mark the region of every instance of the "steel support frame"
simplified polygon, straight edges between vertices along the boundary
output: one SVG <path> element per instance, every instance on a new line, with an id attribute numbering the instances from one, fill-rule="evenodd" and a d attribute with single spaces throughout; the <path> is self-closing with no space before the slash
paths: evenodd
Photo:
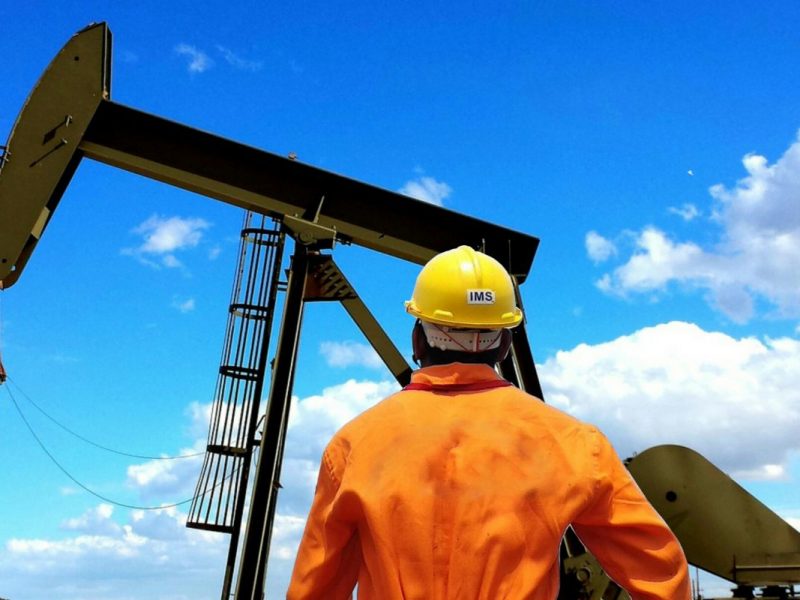
<path id="1" fill-rule="evenodd" d="M 545 399 L 543 393 L 536 369 L 526 329 L 525 321 L 513 330 L 511 350 L 508 355 L 500 364 L 500 371 L 503 377 L 521 389 L 541 400 Z"/>
<path id="2" fill-rule="evenodd" d="M 311 279 L 314 283 L 314 289 L 308 291 L 306 301 L 339 301 L 345 310 L 401 386 L 410 383 L 412 368 L 377 321 L 336 263 L 331 255 L 313 256 Z"/>

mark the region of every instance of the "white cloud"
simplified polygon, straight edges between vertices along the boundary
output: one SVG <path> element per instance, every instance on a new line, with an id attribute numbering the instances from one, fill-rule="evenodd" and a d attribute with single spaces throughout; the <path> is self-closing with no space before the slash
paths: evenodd
<path id="1" fill-rule="evenodd" d="M 670 283 L 682 283 L 688 288 L 704 290 L 711 305 L 735 321 L 742 322 L 752 318 L 759 298 L 775 308 L 777 316 L 791 318 L 800 316 L 800 286 L 797 281 L 800 270 L 800 138 L 792 144 L 778 161 L 770 166 L 763 156 L 751 154 L 744 157 L 743 164 L 748 174 L 730 190 L 721 184 L 712 187 L 709 191 L 716 204 L 712 219 L 721 229 L 718 241 L 713 247 L 705 248 L 696 242 L 675 240 L 668 234 L 655 227 L 646 227 L 635 238 L 635 248 L 627 262 L 600 278 L 597 285 L 606 292 L 620 294 L 664 291 Z"/>
<path id="2" fill-rule="evenodd" d="M 189 218 L 185 219 L 178 217 L 164 218 L 154 215 L 132 230 L 134 233 L 141 234 L 145 239 L 139 250 L 145 253 L 160 254 L 170 253 L 183 248 L 197 246 L 202 236 L 202 230 L 209 228 L 209 223 L 200 218 Z"/>
<path id="3" fill-rule="evenodd" d="M 769 481 L 784 480 L 788 478 L 787 468 L 781 464 L 765 464 L 753 469 L 736 471 L 738 478 L 751 481 Z"/>
<path id="4" fill-rule="evenodd" d="M 104 502 L 60 523 L 61 534 L 53 536 L 9 539 L 0 549 L 0 593 L 16 600 L 46 598 L 54 600 L 190 600 L 213 597 L 219 594 L 230 536 L 185 528 L 186 515 L 175 507 L 147 511 L 117 509 Z M 342 423 L 397 385 L 352 381 L 323 391 L 330 401 L 326 407 L 322 397 L 312 396 L 310 403 L 294 398 L 295 414 L 281 480 L 286 488 L 281 495 L 281 511 L 276 516 L 272 539 L 270 570 L 270 586 L 284 586 L 292 567 L 316 479 L 321 447 Z M 149 504 L 155 499 L 180 500 L 193 495 L 202 456 L 185 459 L 144 462 L 127 468 L 127 482 Z M 187 407 L 188 432 L 198 437 L 193 447 L 182 450 L 183 455 L 205 448 L 211 405 L 194 402 Z M 307 456 L 309 449 L 306 439 L 312 439 L 317 456 Z M 72 488 L 61 492 L 73 494 Z"/>
<path id="5" fill-rule="evenodd" d="M 3 592 L 7 597 L 21 600 L 39 598 L 62 600 L 77 598 L 88 600 L 130 600 L 134 599 L 183 600 L 209 597 L 209 589 L 215 589 L 221 583 L 228 543 L 228 537 L 190 529 L 184 526 L 186 516 L 175 509 L 131 512 L 128 521 L 120 525 L 113 520 L 113 511 L 101 504 L 73 521 L 68 529 L 81 532 L 77 536 L 60 539 L 10 539 L 0 551 L 0 579 L 3 583 Z"/>
<path id="6" fill-rule="evenodd" d="M 691 221 L 700 216 L 701 214 L 698 208 L 693 204 L 689 203 L 685 203 L 680 207 L 669 207 L 668 212 L 680 216 L 685 221 Z"/>
<path id="7" fill-rule="evenodd" d="M 79 517 L 68 519 L 62 522 L 61 528 L 70 531 L 76 531 L 91 535 L 115 535 L 119 534 L 121 530 L 119 525 L 111 519 L 114 509 L 112 505 L 104 503 L 88 510 Z"/>
<path id="8" fill-rule="evenodd" d="M 192 402 L 184 412 L 189 418 L 190 422 L 187 428 L 188 435 L 192 436 L 198 440 L 195 445 L 200 441 L 204 441 L 208 433 L 208 429 L 213 405 L 211 402 L 207 403 Z"/>
<path id="9" fill-rule="evenodd" d="M 213 60 L 204 52 L 191 45 L 184 43 L 180 43 L 173 48 L 177 54 L 188 58 L 187 68 L 190 73 L 201 73 L 211 68 L 214 64 Z"/>
<path id="10" fill-rule="evenodd" d="M 323 341 L 320 345 L 319 350 L 328 365 L 333 367 L 342 368 L 354 366 L 362 366 L 375 369 L 384 368 L 384 364 L 380 357 L 371 345 L 350 341 L 339 342 L 327 341 Z"/>
<path id="11" fill-rule="evenodd" d="M 215 46 L 226 62 L 233 67 L 240 70 L 257 71 L 263 67 L 263 62 L 245 59 L 241 57 L 228 48 L 219 44 Z"/>
<path id="12" fill-rule="evenodd" d="M 173 255 L 167 254 L 162 257 L 162 263 L 164 267 L 171 268 L 178 268 L 183 267 L 183 263 Z"/>
<path id="13" fill-rule="evenodd" d="M 451 186 L 443 182 L 440 182 L 429 176 L 421 176 L 417 179 L 406 182 L 399 192 L 403 194 L 435 205 L 442 206 L 444 201 L 449 197 L 452 192 Z"/>
<path id="14" fill-rule="evenodd" d="M 201 218 L 164 217 L 153 215 L 132 230 L 132 233 L 142 236 L 143 240 L 139 247 L 122 249 L 123 254 L 135 256 L 144 263 L 156 267 L 179 268 L 184 266 L 174 253 L 195 247 L 200 243 L 204 231 L 210 227 L 210 223 Z M 160 258 L 159 262 L 152 261 L 149 257 Z"/>
<path id="15" fill-rule="evenodd" d="M 71 535 L 55 538 L 10 539 L 0 550 L 0 579 L 3 583 L 2 593 L 19 600 L 42 598 L 64 600 L 79 598 L 90 600 L 192 600 L 209 597 L 209 590 L 216 592 L 221 584 L 228 547 L 229 536 L 185 528 L 186 514 L 174 507 L 146 511 L 117 509 L 106 503 L 102 503 L 73 518 L 63 520 L 59 528 Z M 175 460 L 152 460 L 127 468 L 128 484 L 136 489 L 141 497 L 174 500 L 192 497 L 202 456 Z M 193 448 L 182 449 L 181 454 L 194 454 L 205 445 L 210 404 L 194 403 L 187 408 L 191 431 L 200 435 Z"/>
<path id="16" fill-rule="evenodd" d="M 635 239 L 636 251 L 626 264 L 616 269 L 612 275 L 606 278 L 609 283 L 610 290 L 623 294 L 630 292 L 642 292 L 663 289 L 669 281 L 679 278 L 690 279 L 711 278 L 719 270 L 717 262 L 712 256 L 706 255 L 700 247 L 693 243 L 674 243 L 662 231 L 648 226 Z"/>
<path id="17" fill-rule="evenodd" d="M 180 312 L 185 314 L 191 312 L 195 309 L 195 298 L 190 298 L 183 300 L 176 298 L 172 302 L 171 306 Z"/>
<path id="18" fill-rule="evenodd" d="M 197 453 L 205 448 L 205 440 L 198 440 L 194 448 L 183 449 L 179 455 L 198 455 L 185 458 L 178 458 L 170 460 L 150 460 L 143 463 L 128 466 L 126 471 L 128 484 L 137 490 L 142 497 L 149 498 L 167 499 L 172 502 L 184 500 L 192 496 L 200 471 L 203 456 Z"/>
<path id="19" fill-rule="evenodd" d="M 586 234 L 585 241 L 585 245 L 589 258 L 596 263 L 602 262 L 606 260 L 617 253 L 617 249 L 613 242 L 605 238 L 594 231 L 591 231 Z"/>
<path id="20" fill-rule="evenodd" d="M 695 449 L 724 470 L 743 477 L 780 478 L 784 476 L 789 453 L 800 450 L 800 441 L 796 434 L 800 427 L 800 340 L 789 338 L 759 340 L 754 338 L 735 339 L 725 334 L 705 331 L 692 323 L 672 322 L 641 330 L 606 343 L 594 345 L 582 344 L 571 350 L 559 352 L 541 367 L 540 372 L 545 395 L 549 402 L 585 420 L 597 423 L 608 435 L 621 455 L 625 456 L 662 443 L 680 444 Z"/>
<path id="21" fill-rule="evenodd" d="M 193 45 L 184 43 L 180 43 L 173 48 L 177 54 L 187 59 L 187 68 L 190 73 L 202 73 L 210 69 L 215 65 L 215 61 L 204 51 Z M 263 61 L 245 59 L 224 45 L 216 44 L 215 49 L 226 63 L 237 70 L 244 70 L 254 72 L 260 70 L 263 66 Z"/>
<path id="22" fill-rule="evenodd" d="M 303 532 L 306 520 L 305 517 L 286 515 L 276 515 L 273 527 L 273 531 L 270 550 L 270 557 L 283 561 L 288 561 L 293 564 L 297 551 L 298 542 Z"/>

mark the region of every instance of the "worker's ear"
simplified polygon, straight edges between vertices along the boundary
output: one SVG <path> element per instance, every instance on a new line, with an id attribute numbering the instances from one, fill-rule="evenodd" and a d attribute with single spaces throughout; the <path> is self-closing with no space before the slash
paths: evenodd
<path id="1" fill-rule="evenodd" d="M 510 329 L 503 329 L 501 333 L 501 338 L 500 343 L 498 347 L 497 354 L 497 363 L 502 362 L 507 356 L 510 350 L 513 338 L 513 331 Z"/>
<path id="2" fill-rule="evenodd" d="M 428 354 L 429 345 L 422 325 L 420 320 L 417 320 L 412 331 L 412 349 L 413 353 L 412 357 L 415 363 L 421 366 L 421 362 L 425 359 Z"/>

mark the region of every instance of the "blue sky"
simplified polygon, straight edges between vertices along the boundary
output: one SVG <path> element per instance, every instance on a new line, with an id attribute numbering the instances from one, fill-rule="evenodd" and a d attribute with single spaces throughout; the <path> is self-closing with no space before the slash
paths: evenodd
<path id="1" fill-rule="evenodd" d="M 115 36 L 112 100 L 301 161 L 535 235 L 542 241 L 530 278 L 523 288 L 528 327 L 547 401 L 604 428 L 622 456 L 662 443 L 682 443 L 703 453 L 796 527 L 800 526 L 800 338 L 800 115 L 795 71 L 800 52 L 796 29 L 800 7 L 794 2 L 650 5 L 636 2 L 412 3 L 380 8 L 363 3 L 149 2 L 131 3 L 17 2 L 0 5 L 0 137 L 6 136 L 39 74 L 72 34 L 90 22 L 106 20 Z M 23 397 L 24 393 L 62 423 L 101 444 L 139 454 L 170 455 L 202 451 L 220 354 L 242 216 L 240 210 L 85 160 L 17 286 L 0 294 L 0 351 L 13 382 L 8 386 L 45 444 L 75 477 L 102 495 L 130 505 L 161 505 L 192 496 L 198 462 L 124 459 L 84 445 L 49 422 Z M 16 413 L 5 389 L 0 389 L 0 491 L 0 596 L 12 598 L 217 598 L 228 538 L 185 530 L 185 507 L 146 512 L 119 509 L 81 491 L 43 455 Z M 307 311 L 269 581 L 271 596 L 281 596 L 308 505 L 321 447 L 337 426 L 393 389 L 389 373 L 378 366 L 339 306 L 314 305 Z M 418 268 L 356 248 L 338 247 L 335 258 L 402 351 L 410 354 L 409 319 L 402 310 Z M 706 592 L 726 589 L 708 578 Z"/>

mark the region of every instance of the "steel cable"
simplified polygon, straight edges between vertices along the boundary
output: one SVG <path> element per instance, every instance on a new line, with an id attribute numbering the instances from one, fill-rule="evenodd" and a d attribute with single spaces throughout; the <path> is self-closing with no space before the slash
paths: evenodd
<path id="1" fill-rule="evenodd" d="M 210 492 L 216 487 L 223 484 L 227 478 L 222 480 L 216 485 L 210 488 L 204 490 L 185 500 L 168 504 L 164 504 L 157 506 L 144 506 L 129 504 L 117 501 L 107 497 L 93 490 L 84 484 L 71 474 L 55 457 L 48 449 L 37 434 L 24 414 L 17 401 L 10 389 L 6 386 L 10 398 L 17 412 L 28 430 L 41 449 L 62 473 L 82 489 L 88 493 L 110 504 L 121 507 L 138 510 L 158 510 L 176 507 L 189 503 L 196 499 Z M 232 477 L 238 469 L 236 469 L 230 473 L 229 477 Z"/>
<path id="2" fill-rule="evenodd" d="M 108 452 L 123 456 L 134 458 L 152 460 L 172 460 L 188 458 L 203 455 L 205 452 L 199 452 L 173 456 L 153 456 L 130 453 L 114 449 L 95 442 L 81 435 L 60 422 L 50 415 L 28 396 L 10 376 L 6 380 L 13 384 L 20 394 L 43 415 L 60 428 L 75 437 L 86 443 Z"/>

